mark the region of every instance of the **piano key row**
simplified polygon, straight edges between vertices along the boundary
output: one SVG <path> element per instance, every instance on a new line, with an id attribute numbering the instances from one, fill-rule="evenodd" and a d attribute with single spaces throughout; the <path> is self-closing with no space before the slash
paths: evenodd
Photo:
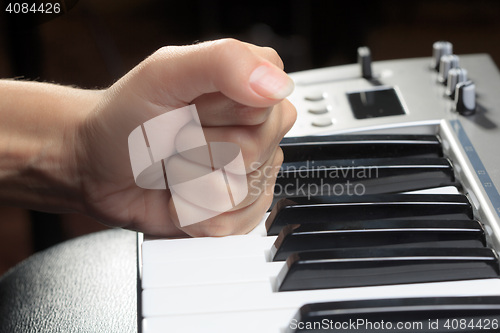
<path id="1" fill-rule="evenodd" d="M 443 155 L 439 139 L 435 136 L 397 135 L 363 135 L 345 136 L 308 137 L 302 138 L 284 138 L 281 144 L 285 158 L 277 179 L 274 194 L 274 204 L 279 198 L 305 196 L 358 195 L 395 193 L 456 184 L 451 164 Z"/>
<path id="2" fill-rule="evenodd" d="M 500 297 L 496 296 L 488 297 L 453 297 L 431 298 L 412 298 L 333 302 L 303 305 L 287 327 L 281 327 L 277 323 L 286 322 L 289 316 L 289 311 L 285 310 L 245 312 L 239 312 L 200 314 L 188 317 L 184 316 L 161 317 L 151 318 L 144 323 L 149 332 L 163 332 L 166 327 L 182 327 L 183 332 L 198 333 L 202 327 L 204 332 L 278 332 L 282 331 L 287 333 L 298 332 L 322 332 L 329 328 L 325 323 L 338 331 L 346 331 L 353 328 L 364 332 L 381 331 L 380 325 L 384 324 L 385 329 L 390 327 L 391 332 L 423 331 L 430 328 L 434 332 L 444 332 L 465 331 L 464 325 L 468 332 L 475 332 L 496 331 L 499 327 Z"/>
<path id="3" fill-rule="evenodd" d="M 237 331 L 284 332 L 293 315 L 304 303 L 359 299 L 360 292 L 366 299 L 383 299 L 390 295 L 401 297 L 456 296 L 458 289 L 464 295 L 489 295 L 500 286 L 497 254 L 486 246 L 486 236 L 480 223 L 472 220 L 472 208 L 464 195 L 383 194 L 382 195 L 299 197 L 278 201 L 266 222 L 267 237 L 246 235 L 227 237 L 222 239 L 170 240 L 147 242 L 143 245 L 143 321 L 148 333 L 164 327 L 182 327 L 184 332 L 199 331 L 201 322 L 209 332 L 232 332 Z M 453 171 L 448 161 L 443 159 L 439 141 L 436 137 L 408 136 L 341 136 L 332 138 L 308 137 L 302 145 L 292 139 L 285 139 L 282 144 L 290 170 L 300 165 L 302 159 L 321 160 L 323 164 L 351 166 L 378 163 L 378 167 L 387 171 L 384 180 L 393 184 L 403 179 L 404 183 L 388 186 L 378 179 L 362 183 L 374 193 L 409 191 L 420 188 L 454 184 Z M 408 159 L 397 162 L 396 172 L 391 174 L 392 158 L 402 156 Z M 264 320 L 266 327 L 251 319 L 251 313 Z M 342 162 L 329 160 L 334 153 L 335 158 L 356 159 Z M 360 160 L 382 156 L 387 159 Z M 335 179 L 330 185 L 343 183 Z M 345 287 L 356 287 L 356 293 Z M 412 283 L 412 288 L 406 288 L 405 283 Z M 292 178 L 301 174 L 291 172 Z M 174 300 L 165 304 L 164 299 Z M 169 253 L 158 257 L 157 253 Z M 288 258 L 286 263 L 278 261 Z"/>
<path id="4" fill-rule="evenodd" d="M 492 278 L 498 277 L 498 266 L 497 257 L 490 248 L 472 248 L 468 249 L 450 248 L 399 249 L 395 250 L 365 248 L 361 249 L 337 250 L 296 254 L 292 255 L 287 263 L 266 261 L 263 249 L 255 252 L 255 256 L 249 256 L 244 258 L 224 257 L 215 258 L 209 262 L 193 257 L 184 261 L 156 263 L 154 267 L 143 269 L 143 289 L 172 288 L 181 286 L 262 282 L 268 284 L 272 291 L 300 290 L 393 284 Z M 237 246 L 238 238 L 232 246 Z M 221 252 L 228 250 L 221 248 Z"/>
<path id="5" fill-rule="evenodd" d="M 343 326 L 335 331 L 347 331 L 344 322 L 350 323 L 354 321 L 358 332 L 371 332 L 369 327 L 376 328 L 377 333 L 383 331 L 379 326 L 383 322 L 391 326 L 390 332 L 399 332 L 397 324 L 412 325 L 411 329 L 404 326 L 405 332 L 465 332 L 495 332 L 499 329 L 500 297 L 496 296 L 477 296 L 457 297 L 443 295 L 439 297 L 431 297 L 383 299 L 356 301 L 325 302 L 302 305 L 298 311 L 292 308 L 274 309 L 262 309 L 251 311 L 208 312 L 183 315 L 175 315 L 152 317 L 145 319 L 143 323 L 144 331 L 151 333 L 159 333 L 170 327 L 177 327 L 176 332 L 189 333 L 230 333 L 239 332 L 243 333 L 268 332 L 276 333 L 309 332 L 322 332 L 326 330 L 324 325 L 325 320 L 335 328 L 335 322 Z M 467 330 L 463 329 L 463 320 L 466 320 Z M 318 325 L 313 323 L 323 323 L 318 330 Z M 471 329 L 471 320 L 475 328 Z"/>

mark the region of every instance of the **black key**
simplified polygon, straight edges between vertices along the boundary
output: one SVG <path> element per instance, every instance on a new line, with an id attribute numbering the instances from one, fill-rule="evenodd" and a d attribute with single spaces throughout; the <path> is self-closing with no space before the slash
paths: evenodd
<path id="1" fill-rule="evenodd" d="M 397 333 L 422 332 L 452 333 L 457 332 L 497 332 L 500 326 L 500 296 L 475 296 L 473 297 L 433 297 L 345 301 L 307 304 L 301 307 L 288 326 L 285 333 L 342 332 L 393 332 Z"/>
<path id="2" fill-rule="evenodd" d="M 497 255 L 491 248 L 411 248 L 388 249 L 372 248 L 362 249 L 346 249 L 297 253 L 292 254 L 287 260 L 285 265 L 278 275 L 277 282 L 280 291 L 287 291 L 384 285 L 447 281 L 492 278 L 499 278 L 499 265 Z"/>
<path id="3" fill-rule="evenodd" d="M 449 160 L 442 158 L 423 158 L 419 159 L 405 158 L 395 159 L 388 158 L 382 159 L 333 160 L 292 162 L 283 164 L 278 175 L 274 191 L 275 198 L 332 195 L 362 195 L 405 192 L 409 191 L 453 185 L 455 184 L 454 173 Z"/>
<path id="4" fill-rule="evenodd" d="M 266 222 L 267 235 L 277 235 L 283 227 L 289 224 L 328 223 L 333 222 L 390 219 L 453 219 L 457 220 L 472 219 L 473 215 L 471 206 L 465 195 L 417 194 L 385 194 L 381 195 L 349 196 L 337 196 L 304 198 L 282 199 L 274 206 Z"/>
<path id="5" fill-rule="evenodd" d="M 295 252 L 302 252 L 348 248 L 376 247 L 381 248 L 428 247 L 442 247 L 453 248 L 482 247 L 486 246 L 485 234 L 481 224 L 477 221 L 469 220 L 461 220 L 457 221 L 451 220 L 389 220 L 387 221 L 365 221 L 361 223 L 339 223 L 343 229 L 335 228 L 334 222 L 328 225 L 320 224 L 288 225 L 282 229 L 271 249 L 271 256 L 274 261 L 286 260 L 288 256 Z"/>
<path id="6" fill-rule="evenodd" d="M 281 141 L 280 145 L 284 153 L 284 162 L 312 160 L 346 159 L 369 158 L 398 157 L 443 157 L 442 148 L 439 140 L 436 136 L 430 135 L 331 135 L 327 136 L 317 136 L 295 137 L 285 138 Z"/>

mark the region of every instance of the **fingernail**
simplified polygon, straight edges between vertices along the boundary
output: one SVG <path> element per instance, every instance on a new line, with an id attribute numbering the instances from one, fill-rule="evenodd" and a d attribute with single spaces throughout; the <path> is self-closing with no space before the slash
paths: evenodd
<path id="1" fill-rule="evenodd" d="M 283 99 L 291 94 L 294 88 L 293 80 L 283 71 L 271 65 L 265 64 L 255 69 L 250 76 L 249 81 L 252 88 L 256 93 L 264 97 L 275 99 Z"/>

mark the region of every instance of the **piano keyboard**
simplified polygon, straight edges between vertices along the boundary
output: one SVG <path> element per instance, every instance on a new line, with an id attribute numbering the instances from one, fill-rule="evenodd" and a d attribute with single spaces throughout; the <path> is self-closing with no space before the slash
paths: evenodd
<path id="1" fill-rule="evenodd" d="M 391 61 L 372 65 L 378 81 L 397 90 L 406 114 L 366 119 L 346 118 L 349 110 L 340 110 L 347 123 L 326 133 L 311 128 L 307 118 L 318 115 L 307 111 L 313 88 L 333 92 L 340 80 L 345 85 L 336 96 L 319 95 L 340 105 L 347 99 L 345 89 L 359 90 L 368 80 L 370 85 L 380 84 L 358 76 L 356 65 L 294 74 L 298 89 L 291 98 L 298 108 L 299 116 L 291 136 L 282 141 L 285 158 L 277 183 L 273 208 L 263 218 L 257 228 L 247 235 L 212 238 L 146 240 L 140 233 L 138 250 L 141 288 L 139 308 L 142 319 L 142 332 L 261 332 L 278 333 L 334 331 L 389 332 L 488 332 L 500 330 L 500 276 L 498 255 L 500 207 L 497 188 L 500 184 L 498 157 L 485 156 L 481 151 L 494 151 L 490 143 L 499 142 L 500 132 L 497 127 L 484 128 L 487 107 L 488 122 L 500 121 L 492 103 L 497 97 L 485 87 L 475 118 L 459 116 L 442 93 L 445 88 L 429 79 L 437 74 L 427 70 L 430 59 L 414 59 L 410 61 Z M 500 76 L 493 63 L 478 55 L 469 57 L 467 64 L 500 87 Z M 415 72 L 411 82 L 399 75 L 399 68 Z M 418 90 L 414 86 L 424 80 L 428 87 Z M 421 109 L 430 103 L 434 111 Z M 414 95 L 426 101 L 418 103 Z M 326 134 L 319 136 L 308 136 L 304 134 Z"/>

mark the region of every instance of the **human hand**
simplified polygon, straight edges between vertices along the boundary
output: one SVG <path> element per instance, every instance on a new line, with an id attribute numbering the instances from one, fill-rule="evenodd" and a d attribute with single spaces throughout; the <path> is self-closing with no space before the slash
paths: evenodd
<path id="1" fill-rule="evenodd" d="M 283 64 L 274 50 L 227 39 L 182 47 L 165 47 L 156 52 L 101 94 L 101 101 L 93 111 L 88 114 L 74 137 L 74 149 L 68 158 L 73 159 L 78 165 L 76 174 L 82 193 L 82 211 L 106 224 L 140 231 L 154 236 L 179 236 L 187 234 L 194 236 L 217 236 L 246 233 L 255 227 L 271 203 L 275 177 L 284 156 L 277 144 L 293 124 L 296 116 L 295 109 L 285 98 L 293 88 L 293 84 L 283 71 Z M 248 196 L 234 209 L 199 223 L 181 227 L 175 211 L 175 207 L 169 190 L 149 190 L 138 187 L 135 182 L 130 164 L 127 139 L 131 131 L 146 121 L 164 113 L 191 104 L 196 104 L 207 142 L 232 142 L 240 147 L 244 158 L 248 181 L 252 183 Z"/>

